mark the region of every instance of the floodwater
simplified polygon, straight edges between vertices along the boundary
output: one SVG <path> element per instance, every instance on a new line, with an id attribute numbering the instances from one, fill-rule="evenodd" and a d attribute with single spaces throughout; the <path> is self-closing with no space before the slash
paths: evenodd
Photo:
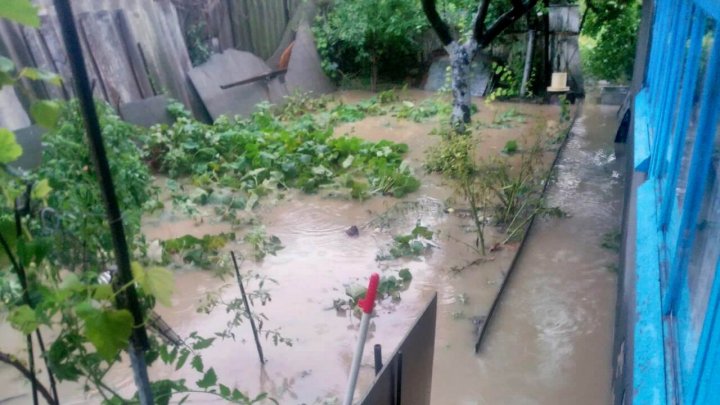
<path id="1" fill-rule="evenodd" d="M 481 354 L 475 357 L 469 349 L 473 340 L 457 331 L 447 316 L 438 318 L 432 404 L 554 404 L 608 404 L 611 400 L 611 379 L 612 345 L 616 291 L 616 274 L 611 270 L 617 262 L 617 254 L 601 248 L 602 235 L 619 230 L 622 192 L 621 164 L 612 154 L 616 107 L 590 105 L 586 104 L 574 125 L 571 137 L 557 167 L 557 180 L 549 190 L 549 204 L 560 206 L 570 217 L 542 219 L 536 222 L 481 349 Z"/>
<path id="2" fill-rule="evenodd" d="M 434 292 L 439 294 L 438 320 L 433 389 L 433 404 L 546 404 L 607 403 L 609 396 L 610 358 L 615 284 L 615 275 L 607 269 L 618 258 L 599 246 L 603 234 L 619 227 L 620 180 L 613 175 L 620 167 L 609 151 L 612 144 L 611 109 L 586 105 L 560 163 L 557 182 L 551 190 L 550 203 L 561 207 L 571 217 L 539 221 L 489 331 L 481 356 L 473 353 L 475 330 L 473 319 L 486 314 L 518 246 L 507 245 L 481 262 L 471 247 L 475 237 L 468 230 L 470 220 L 459 210 L 449 214 L 446 208 L 458 206 L 451 187 L 441 177 L 421 172 L 426 149 L 440 140 L 428 134 L 438 122 L 415 123 L 388 116 L 373 117 L 337 128 L 336 134 L 349 133 L 371 140 L 386 139 L 409 143 L 408 161 L 424 184 L 419 191 L 403 199 L 376 197 L 361 203 L 318 195 L 287 193 L 278 200 L 264 202 L 254 215 L 270 234 L 278 236 L 285 248 L 259 262 L 245 260 L 241 267 L 250 291 L 259 287 L 257 275 L 268 278 L 264 287 L 273 298 L 265 306 L 256 301 L 253 310 L 267 317 L 262 329 L 275 330 L 293 343 L 292 347 L 262 339 L 267 364 L 260 366 L 249 325 L 243 324 L 234 330 L 237 339 L 219 339 L 203 353 L 204 365 L 214 367 L 220 382 L 253 395 L 266 391 L 281 404 L 335 404 L 343 395 L 360 320 L 349 311 L 334 310 L 332 300 L 345 297 L 345 285 L 355 282 L 364 284 L 371 273 L 392 274 L 402 268 L 409 268 L 414 278 L 398 303 L 387 298 L 379 304 L 371 324 L 356 399 L 372 382 L 372 344 L 382 344 L 385 356 L 392 352 Z M 228 301 L 240 295 L 234 277 L 218 278 L 211 273 L 179 265 L 175 274 L 176 291 L 172 307 L 155 309 L 181 337 L 196 331 L 205 337 L 224 329 L 230 317 L 221 306 L 209 314 L 196 312 L 200 302 L 210 293 Z M 555 131 L 559 108 L 551 106 L 497 103 L 482 107 L 473 120 L 492 121 L 494 115 L 512 108 L 526 115 L 526 121 L 507 127 L 481 130 L 480 155 L 498 154 L 507 140 L 530 136 L 537 131 Z M 167 215 L 147 219 L 143 230 L 149 240 L 227 232 L 233 229 L 205 209 L 202 222 Z M 437 247 L 421 258 L 378 262 L 374 258 L 395 235 L 409 232 L 418 222 L 435 231 Z M 27 404 L 29 387 L 5 367 L 0 367 L 1 403 Z M 61 384 L 62 403 L 98 403 L 97 392 L 84 393 L 78 385 Z M 108 375 L 108 382 L 126 396 L 135 391 L 126 364 L 120 364 Z M 150 370 L 152 380 L 185 378 L 191 383 L 202 377 L 187 367 L 180 371 L 157 365 Z M 242 228 L 228 249 L 243 251 Z M 213 403 L 213 396 L 193 395 L 188 403 Z M 349 238 L 344 231 L 354 224 L 361 230 L 358 238 Z M 501 238 L 489 228 L 488 247 Z M 349 101 L 366 94 L 350 93 L 342 96 Z M 12 335 L 3 324 L 2 337 Z M 219 266 L 230 266 L 226 259 Z"/>

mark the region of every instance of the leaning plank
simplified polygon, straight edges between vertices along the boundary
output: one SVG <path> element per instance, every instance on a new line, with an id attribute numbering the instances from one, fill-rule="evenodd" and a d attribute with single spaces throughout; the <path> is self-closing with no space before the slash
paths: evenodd
<path id="1" fill-rule="evenodd" d="M 126 14 L 124 10 L 116 10 L 114 13 L 114 18 L 116 22 L 119 36 L 123 43 L 125 52 L 128 58 L 129 64 L 142 98 L 147 98 L 156 96 L 151 85 L 143 59 L 141 55 L 133 32 L 130 25 Z"/>
<path id="2" fill-rule="evenodd" d="M 97 66 L 98 73 L 107 93 L 107 100 L 113 105 L 117 107 L 119 104 L 141 99 L 142 97 L 131 66 L 123 51 L 124 45 L 115 26 L 112 14 L 106 10 L 86 15 L 80 21 L 85 30 L 89 50 Z"/>

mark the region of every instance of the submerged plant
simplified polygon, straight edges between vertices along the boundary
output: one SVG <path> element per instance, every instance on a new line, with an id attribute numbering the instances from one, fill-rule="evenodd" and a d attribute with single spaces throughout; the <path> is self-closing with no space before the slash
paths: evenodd
<path id="1" fill-rule="evenodd" d="M 177 238 L 160 242 L 164 249 L 164 253 L 163 258 L 166 263 L 170 261 L 171 255 L 180 255 L 184 263 L 191 263 L 199 267 L 207 269 L 212 267 L 217 264 L 221 250 L 230 241 L 235 240 L 235 233 L 223 233 L 215 235 L 205 235 L 201 239 L 191 235 L 187 235 Z"/>
<path id="2" fill-rule="evenodd" d="M 262 196 L 286 188 L 296 188 L 311 194 L 327 186 L 351 187 L 353 197 L 364 197 L 361 188 L 370 193 L 388 194 L 400 197 L 417 189 L 419 184 L 408 167 L 402 164 L 408 145 L 387 141 L 371 142 L 349 136 L 333 137 L 332 128 L 320 124 L 310 114 L 288 122 L 281 121 L 271 113 L 267 107 L 261 107 L 250 119 L 232 121 L 221 117 L 211 126 L 186 118 L 179 118 L 173 126 L 156 126 L 148 137 L 145 147 L 148 156 L 153 156 L 159 170 L 173 178 L 190 177 L 194 184 L 203 188 L 225 187 L 245 194 L 248 209 L 252 208 Z M 342 114 L 364 114 L 359 107 L 342 107 Z"/>
<path id="3" fill-rule="evenodd" d="M 432 241 L 433 233 L 427 227 L 417 224 L 409 234 L 395 236 L 391 245 L 385 251 L 377 255 L 376 260 L 380 261 L 389 260 L 405 257 L 417 257 L 427 252 L 433 247 L 438 246 Z"/>
<path id="4" fill-rule="evenodd" d="M 267 235 L 264 227 L 260 226 L 254 228 L 244 237 L 244 241 L 249 244 L 253 256 L 256 261 L 260 261 L 269 254 L 274 256 L 280 250 L 284 248 L 279 238 L 274 235 Z"/>
<path id="5" fill-rule="evenodd" d="M 390 274 L 386 274 L 381 277 L 378 285 L 377 296 L 379 300 L 389 298 L 395 302 L 400 301 L 402 292 L 408 289 L 413 277 L 411 271 L 405 267 Z M 345 286 L 345 298 L 338 298 L 333 301 L 333 308 L 339 311 L 344 310 L 348 310 L 356 308 L 358 301 L 367 293 L 367 288 L 359 283 L 352 283 Z"/>

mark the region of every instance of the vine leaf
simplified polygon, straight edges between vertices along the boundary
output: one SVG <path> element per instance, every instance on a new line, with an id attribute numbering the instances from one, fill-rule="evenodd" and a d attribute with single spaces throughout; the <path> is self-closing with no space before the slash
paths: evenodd
<path id="1" fill-rule="evenodd" d="M 121 350 L 125 348 L 128 344 L 133 325 L 133 318 L 130 312 L 126 310 L 107 309 L 103 310 L 92 307 L 91 303 L 87 301 L 76 306 L 76 311 L 79 317 L 85 321 L 84 335 L 95 347 L 99 355 L 107 361 L 113 360 Z"/>
<path id="2" fill-rule="evenodd" d="M 43 179 L 35 184 L 33 188 L 31 198 L 37 200 L 46 200 L 52 190 L 47 179 Z"/>
<path id="3" fill-rule="evenodd" d="M 39 325 L 36 313 L 34 311 L 29 305 L 22 305 L 13 310 L 9 316 L 9 320 L 12 326 L 26 335 L 32 333 Z"/>
<path id="4" fill-rule="evenodd" d="M 41 126 L 49 129 L 53 129 L 56 127 L 60 117 L 61 111 L 61 105 L 58 101 L 42 100 L 35 103 L 31 106 L 30 112 L 34 120 Z"/>
<path id="5" fill-rule="evenodd" d="M 28 0 L 3 0 L 3 4 L 0 8 L 0 17 L 4 18 L 26 25 L 34 27 L 39 27 L 40 21 L 37 8 Z"/>
<path id="6" fill-rule="evenodd" d="M 49 83 L 55 86 L 60 86 L 62 83 L 62 77 L 55 73 L 34 68 L 25 67 L 20 71 L 19 76 L 27 78 L 31 80 L 40 81 L 44 81 Z"/>
<path id="7" fill-rule="evenodd" d="M 204 370 L 204 366 L 202 358 L 198 355 L 195 355 L 192 360 L 191 365 L 193 368 L 199 372 L 203 372 Z"/>
<path id="8" fill-rule="evenodd" d="M 183 349 L 180 354 L 178 361 L 175 368 L 178 370 L 183 367 L 190 353 L 190 351 L 186 349 Z"/>
<path id="9" fill-rule="evenodd" d="M 197 381 L 196 383 L 198 387 L 203 389 L 207 389 L 213 386 L 217 383 L 217 376 L 213 368 L 209 368 L 204 375 L 202 379 Z"/>
<path id="10" fill-rule="evenodd" d="M 145 268 L 137 262 L 132 264 L 132 271 L 134 279 L 145 292 L 152 295 L 163 305 L 167 307 L 172 305 L 171 299 L 174 289 L 174 281 L 172 272 L 166 268 L 156 267 Z"/>
<path id="11" fill-rule="evenodd" d="M 14 69 L 15 71 L 15 66 L 14 62 L 10 59 L 4 56 L 0 56 L 0 88 L 5 85 L 11 85 L 15 83 L 15 79 L 13 75 Z"/>
<path id="12" fill-rule="evenodd" d="M 9 163 L 14 161 L 22 155 L 23 150 L 21 146 L 17 143 L 15 135 L 12 131 L 4 128 L 0 128 L 0 164 L 4 164 Z"/>

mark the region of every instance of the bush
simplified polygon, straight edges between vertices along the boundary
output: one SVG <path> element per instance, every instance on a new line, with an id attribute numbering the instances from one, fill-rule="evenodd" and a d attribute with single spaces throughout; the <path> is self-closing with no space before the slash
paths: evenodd
<path id="1" fill-rule="evenodd" d="M 632 78 L 637 32 L 640 21 L 640 3 L 636 0 L 622 0 L 624 1 L 600 2 L 595 2 L 588 11 L 582 34 L 586 37 L 594 38 L 595 41 L 585 39 L 583 49 L 583 66 L 590 76 L 600 79 L 619 82 L 627 81 Z"/>
<path id="2" fill-rule="evenodd" d="M 418 0 L 338 0 L 328 14 L 323 18 L 319 18 L 314 28 L 318 49 L 323 61 L 323 68 L 333 79 L 338 80 L 344 75 L 359 75 L 368 77 L 375 68 L 378 76 L 391 80 L 401 80 L 410 75 L 419 74 L 421 47 L 419 38 L 427 28 L 427 23 Z"/>
<path id="3" fill-rule="evenodd" d="M 63 245 L 57 252 L 83 252 L 84 258 L 67 258 L 73 262 L 84 259 L 92 264 L 107 260 L 107 252 L 112 251 L 111 239 L 106 223 L 105 207 L 85 136 L 85 128 L 77 101 L 72 101 L 64 106 L 57 128 L 44 135 L 43 163 L 38 170 L 38 178 L 47 179 L 53 191 L 49 196 L 48 206 L 54 209 L 62 220 Z M 117 197 L 122 213 L 128 241 L 133 249 L 132 242 L 139 236 L 143 208 L 146 202 L 156 201 L 156 191 L 153 187 L 149 169 L 144 163 L 136 142 L 144 130 L 122 121 L 107 104 L 97 104 L 97 108 Z"/>

